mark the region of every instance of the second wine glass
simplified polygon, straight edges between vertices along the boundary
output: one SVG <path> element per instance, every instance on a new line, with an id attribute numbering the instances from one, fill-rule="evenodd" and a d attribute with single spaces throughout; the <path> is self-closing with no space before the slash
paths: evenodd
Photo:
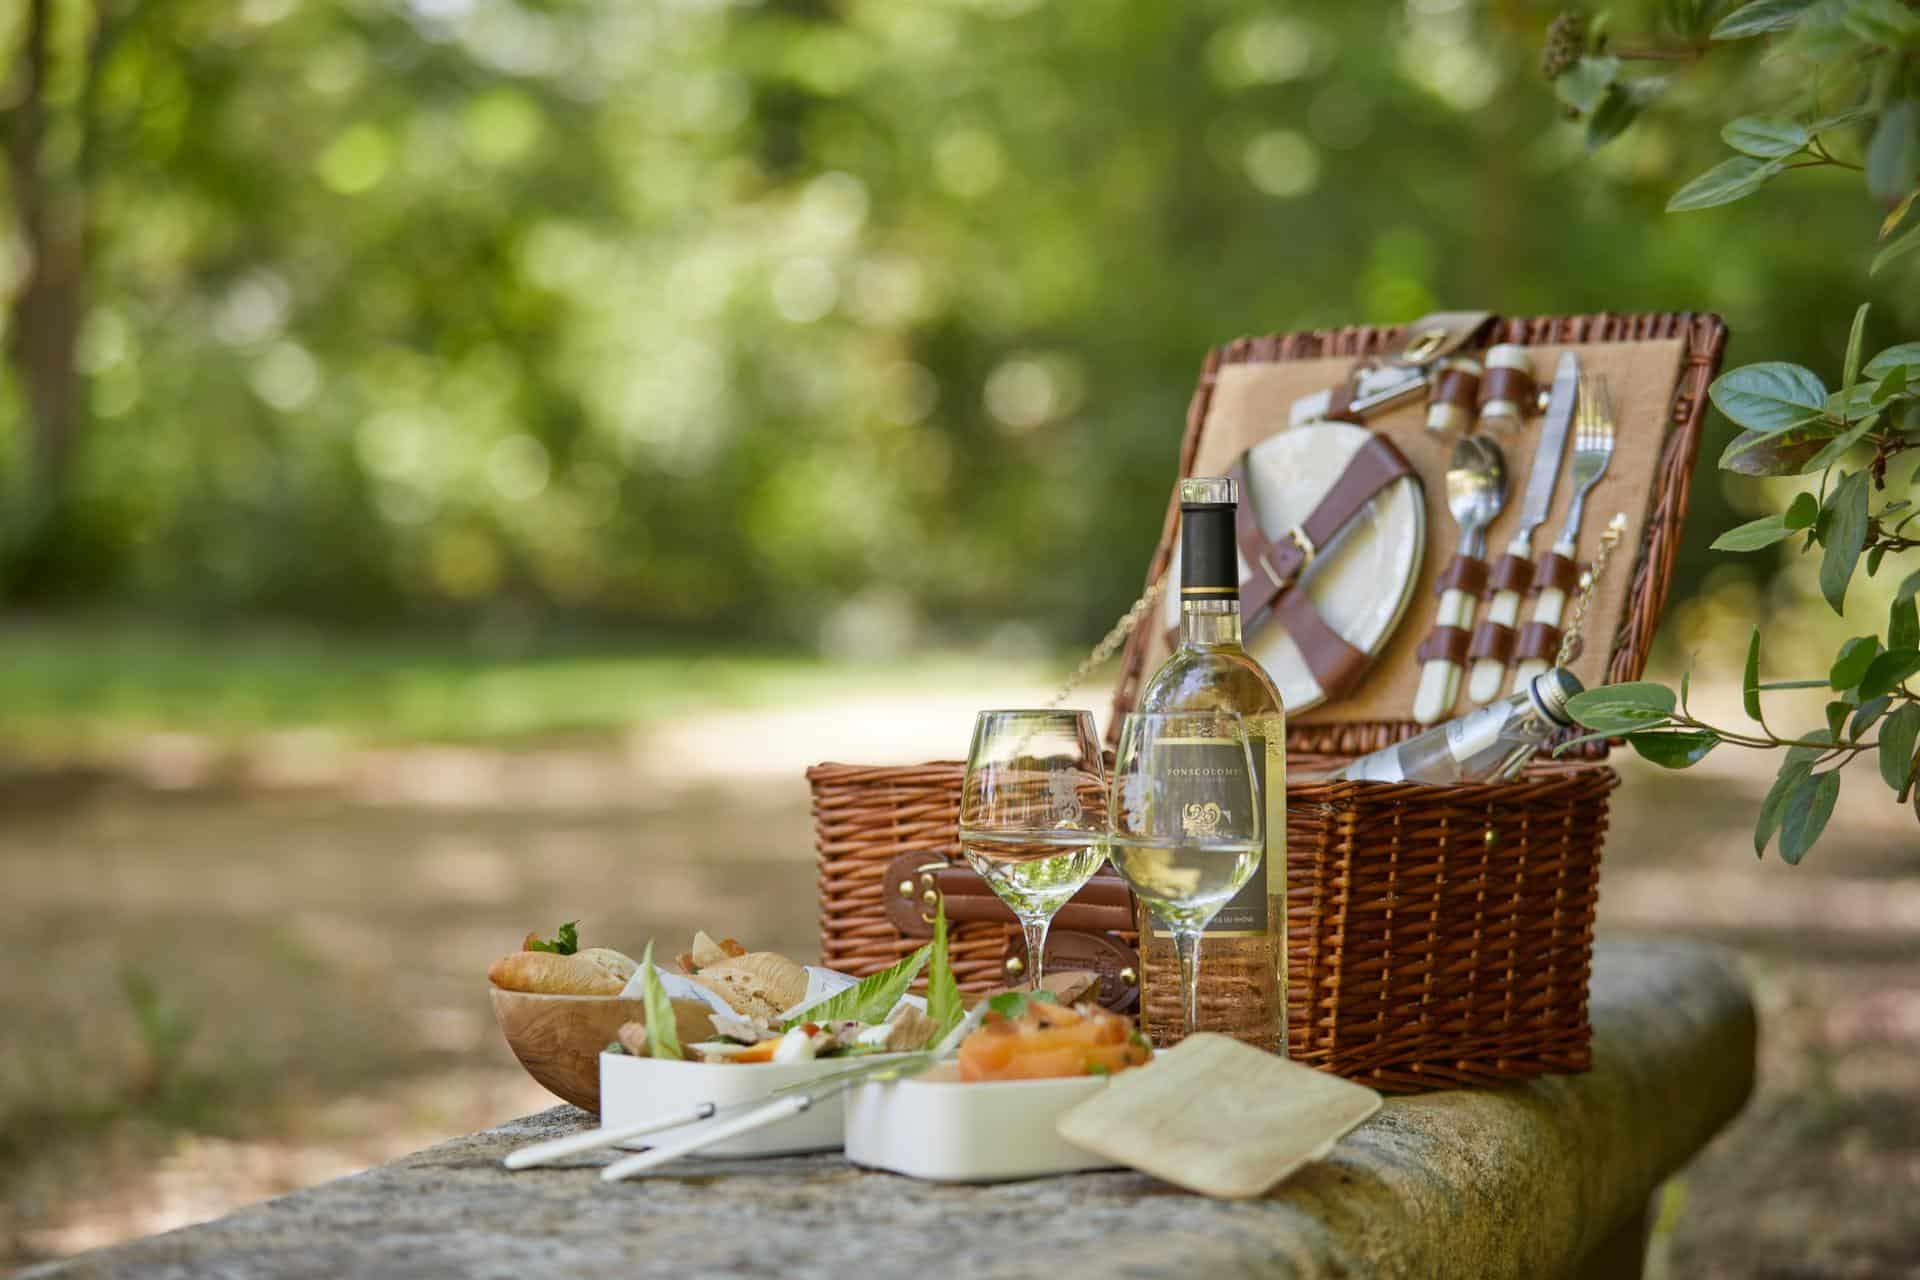
<path id="1" fill-rule="evenodd" d="M 1207 925 L 1256 873 L 1263 858 L 1261 794 L 1245 726 L 1237 713 L 1208 711 L 1128 715 L 1122 724 L 1111 791 L 1109 848 L 1112 862 L 1161 926 L 1171 933 L 1178 958 L 1187 1035 L 1199 1029 L 1198 974 L 1200 940 Z"/>
<path id="2" fill-rule="evenodd" d="M 960 846 L 969 863 L 1022 922 L 1032 985 L 1038 991 L 1042 979 L 1047 932 L 1052 917 L 1093 875 L 1105 857 L 1106 802 L 1102 752 L 1089 711 L 1011 710 L 978 714 L 963 787 L 959 824 Z"/>

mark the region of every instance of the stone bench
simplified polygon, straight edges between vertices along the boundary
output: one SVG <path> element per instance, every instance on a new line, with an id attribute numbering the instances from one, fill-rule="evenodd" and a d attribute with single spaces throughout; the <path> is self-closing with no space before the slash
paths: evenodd
<path id="1" fill-rule="evenodd" d="M 581 1129 L 586 1115 L 564 1106 L 196 1226 L 31 1270 L 30 1277 L 498 1276 L 512 1280 L 689 1280 L 726 1274 L 928 1280 L 939 1276 L 1148 1277 L 1459 1277 L 1477 1280 L 1638 1276 L 1650 1195 L 1739 1111 L 1752 1087 L 1756 1023 L 1747 992 L 1727 954 L 1695 943 L 1610 941 L 1599 948 L 1593 982 L 1594 1071 L 1510 1088 L 1391 1099 L 1376 1117 L 1262 1202 L 1218 1202 L 1178 1192 L 1146 1176 L 1121 1171 L 977 1187 L 936 1185 L 855 1169 L 835 1154 L 759 1161 L 688 1161 L 646 1178 L 608 1188 L 593 1173 L 609 1157 L 583 1157 L 575 1166 L 509 1175 L 497 1161 L 516 1145 Z"/>

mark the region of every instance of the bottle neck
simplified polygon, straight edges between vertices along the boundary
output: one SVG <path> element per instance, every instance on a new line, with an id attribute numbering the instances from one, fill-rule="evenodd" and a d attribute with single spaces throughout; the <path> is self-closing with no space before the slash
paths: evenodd
<path id="1" fill-rule="evenodd" d="M 1189 600 L 1182 602 L 1182 619 L 1179 643 L 1182 649 L 1202 649 L 1239 648 L 1242 643 L 1240 608 L 1237 600 Z"/>

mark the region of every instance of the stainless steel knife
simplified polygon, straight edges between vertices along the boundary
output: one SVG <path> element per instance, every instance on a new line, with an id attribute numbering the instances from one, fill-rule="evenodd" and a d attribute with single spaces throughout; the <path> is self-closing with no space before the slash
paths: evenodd
<path id="1" fill-rule="evenodd" d="M 1519 510 L 1519 524 L 1507 548 L 1507 554 L 1529 562 L 1532 557 L 1532 541 L 1535 530 L 1546 521 L 1550 509 L 1573 416 L 1579 375 L 1579 361 L 1574 352 L 1561 355 L 1551 389 L 1541 436 Z M 1476 659 L 1469 676 L 1468 693 L 1474 702 L 1485 704 L 1500 693 L 1507 663 L 1491 658 Z M 1491 601 L 1487 620 L 1511 627 L 1517 621 L 1520 598 L 1515 591 L 1499 591 Z"/>

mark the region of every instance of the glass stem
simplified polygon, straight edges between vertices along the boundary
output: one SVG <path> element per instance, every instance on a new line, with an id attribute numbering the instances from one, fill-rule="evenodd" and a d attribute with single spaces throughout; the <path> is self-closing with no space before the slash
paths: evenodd
<path id="1" fill-rule="evenodd" d="M 1198 965 L 1201 934 L 1196 930 L 1174 930 L 1174 943 L 1178 959 L 1182 989 L 1185 1020 L 1185 1035 L 1191 1035 L 1199 1030 Z"/>
<path id="2" fill-rule="evenodd" d="M 1043 916 L 1036 919 L 1022 918 L 1022 925 L 1026 943 L 1028 966 L 1032 991 L 1040 991 L 1043 972 L 1045 946 L 1050 923 L 1050 916 Z"/>

